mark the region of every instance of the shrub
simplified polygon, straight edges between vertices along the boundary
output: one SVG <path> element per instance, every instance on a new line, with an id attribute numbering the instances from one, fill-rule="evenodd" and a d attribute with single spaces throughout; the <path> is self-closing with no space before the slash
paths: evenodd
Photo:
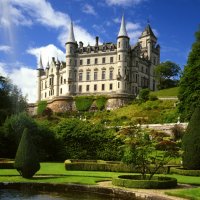
<path id="1" fill-rule="evenodd" d="M 33 144 L 31 136 L 28 130 L 29 129 L 24 129 L 22 137 L 16 154 L 14 166 L 20 174 L 22 176 L 25 178 L 31 178 L 40 168 L 40 163 L 39 163 L 35 145 Z"/>
<path id="2" fill-rule="evenodd" d="M 200 170 L 189 170 L 182 168 L 171 168 L 170 171 L 170 173 L 181 174 L 179 175 L 190 176 L 200 176 Z"/>
<path id="3" fill-rule="evenodd" d="M 102 96 L 98 97 L 97 97 L 96 101 L 96 105 L 98 109 L 99 110 L 103 110 L 105 108 L 106 102 L 107 101 L 106 97 Z"/>
<path id="4" fill-rule="evenodd" d="M 149 95 L 149 99 L 150 101 L 154 101 L 158 100 L 158 97 L 156 95 L 152 94 Z"/>
<path id="5" fill-rule="evenodd" d="M 76 107 L 78 111 L 88 111 L 90 108 L 93 102 L 93 97 L 85 96 L 87 97 L 83 96 L 78 96 L 80 97 L 76 97 L 75 100 Z"/>
<path id="6" fill-rule="evenodd" d="M 175 178 L 167 177 L 158 177 L 156 176 L 152 178 L 154 179 L 148 180 L 150 179 L 144 180 L 143 180 L 141 175 L 121 175 L 123 176 L 118 176 L 118 178 L 113 178 L 112 180 L 112 184 L 116 186 L 118 186 L 130 188 L 155 189 L 161 189 L 172 188 L 177 186 L 177 181 Z"/>
<path id="7" fill-rule="evenodd" d="M 149 95 L 150 91 L 147 87 L 146 89 L 143 89 L 139 91 L 139 100 L 143 101 L 141 102 L 147 102 L 145 101 L 149 100 Z"/>
<path id="8" fill-rule="evenodd" d="M 199 157 L 200 149 L 200 107 L 197 107 L 194 112 L 193 114 L 186 130 L 186 132 L 183 137 L 182 144 L 183 142 L 183 167 L 186 169 L 195 170 L 199 170 L 200 168 L 200 155 Z"/>
<path id="9" fill-rule="evenodd" d="M 174 127 L 171 128 L 172 133 L 173 137 L 173 138 L 175 141 L 180 140 L 182 139 L 184 132 L 184 128 L 179 124 L 175 124 Z"/>
<path id="10" fill-rule="evenodd" d="M 40 115 L 42 115 L 45 110 L 47 107 L 47 101 L 40 101 L 38 104 L 37 110 L 37 114 Z"/>

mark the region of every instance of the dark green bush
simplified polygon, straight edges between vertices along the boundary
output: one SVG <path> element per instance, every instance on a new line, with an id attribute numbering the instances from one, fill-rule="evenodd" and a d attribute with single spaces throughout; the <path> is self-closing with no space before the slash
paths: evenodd
<path id="1" fill-rule="evenodd" d="M 40 115 L 42 115 L 45 110 L 47 107 L 47 101 L 40 101 L 38 104 L 37 110 L 37 114 Z"/>
<path id="2" fill-rule="evenodd" d="M 150 101 L 154 101 L 158 100 L 158 97 L 156 95 L 152 94 L 149 95 L 149 99 Z"/>
<path id="3" fill-rule="evenodd" d="M 16 155 L 15 160 L 14 166 L 20 174 L 22 176 L 25 178 L 31 178 L 40 168 L 40 164 L 38 158 L 38 156 L 35 145 L 34 145 L 32 140 L 31 135 L 28 130 L 29 129 L 24 129 L 22 137 L 18 147 Z"/>
<path id="4" fill-rule="evenodd" d="M 171 168 L 170 171 L 170 173 L 181 174 L 179 175 L 190 176 L 200 176 L 200 170 L 189 170 L 182 168 Z"/>
<path id="5" fill-rule="evenodd" d="M 90 108 L 93 102 L 93 97 L 89 96 L 77 96 L 79 97 L 75 97 L 75 104 L 78 111 L 88 111 Z"/>
<path id="6" fill-rule="evenodd" d="M 13 169 L 14 167 L 14 162 L 15 161 L 6 159 L 4 160 L 0 160 L 0 169 Z"/>
<path id="7" fill-rule="evenodd" d="M 143 102 L 147 102 L 145 101 L 149 100 L 149 95 L 150 91 L 147 87 L 146 89 L 143 89 L 139 91 L 139 100 Z"/>
<path id="8" fill-rule="evenodd" d="M 98 109 L 99 110 L 103 110 L 105 108 L 106 102 L 107 100 L 105 96 L 99 96 L 101 97 L 97 97 L 96 101 L 96 105 Z"/>
<path id="9" fill-rule="evenodd" d="M 177 181 L 175 178 L 167 177 L 162 177 L 154 176 L 153 179 L 149 180 L 148 179 L 144 180 L 143 181 L 141 175 L 122 175 L 124 176 L 120 176 L 117 178 L 113 178 L 112 180 L 112 184 L 116 186 L 118 186 L 130 188 L 150 189 L 160 189 L 173 188 L 177 186 Z"/>
<path id="10" fill-rule="evenodd" d="M 194 112 L 193 114 L 186 130 L 186 132 L 183 137 L 182 144 L 183 142 L 183 167 L 186 169 L 195 170 L 199 170 L 200 168 L 200 155 L 199 157 L 200 149 L 200 107 L 197 107 Z"/>

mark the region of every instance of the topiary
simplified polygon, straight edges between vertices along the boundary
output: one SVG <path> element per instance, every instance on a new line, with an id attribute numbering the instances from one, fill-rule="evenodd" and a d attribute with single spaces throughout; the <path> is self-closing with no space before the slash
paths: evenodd
<path id="1" fill-rule="evenodd" d="M 93 102 L 93 97 L 85 96 L 77 96 L 79 97 L 75 97 L 75 101 L 76 109 L 79 111 L 88 111 L 90 108 Z"/>
<path id="2" fill-rule="evenodd" d="M 35 146 L 32 141 L 32 139 L 28 129 L 26 128 L 25 128 L 19 145 L 17 151 L 15 159 L 14 167 L 15 167 L 22 177 L 27 178 L 31 178 L 40 168 L 40 163 L 39 163 L 37 154 Z"/>
<path id="3" fill-rule="evenodd" d="M 101 96 L 97 98 L 96 101 L 96 105 L 98 109 L 99 110 L 103 110 L 105 108 L 106 102 L 107 100 L 105 96 Z"/>
<path id="4" fill-rule="evenodd" d="M 186 132 L 183 137 L 182 144 L 183 142 L 183 167 L 187 169 L 194 170 L 200 169 L 200 155 L 199 157 L 200 149 L 200 111 L 200 107 L 197 107 L 194 112 L 193 114 L 186 130 Z"/>

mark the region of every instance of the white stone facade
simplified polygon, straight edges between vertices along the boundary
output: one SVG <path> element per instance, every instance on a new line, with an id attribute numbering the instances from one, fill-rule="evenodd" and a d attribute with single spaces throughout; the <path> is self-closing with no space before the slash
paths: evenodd
<path id="1" fill-rule="evenodd" d="M 95 46 L 89 46 L 84 47 L 82 42 L 77 43 L 74 38 L 73 25 L 72 23 L 71 26 L 68 39 L 66 43 L 66 62 L 61 62 L 54 58 L 50 62 L 45 69 L 43 67 L 41 57 L 38 69 L 38 101 L 45 100 L 52 100 L 59 97 L 66 97 L 81 95 L 126 95 L 133 98 L 136 96 L 141 88 L 148 88 L 151 90 L 156 90 L 156 83 L 153 71 L 154 71 L 154 66 L 160 62 L 160 47 L 157 43 L 157 39 L 152 30 L 149 23 L 138 40 L 138 43 L 130 47 L 129 38 L 126 31 L 124 17 L 122 17 L 121 27 L 115 44 L 111 43 L 107 43 L 99 44 L 97 36 Z"/>

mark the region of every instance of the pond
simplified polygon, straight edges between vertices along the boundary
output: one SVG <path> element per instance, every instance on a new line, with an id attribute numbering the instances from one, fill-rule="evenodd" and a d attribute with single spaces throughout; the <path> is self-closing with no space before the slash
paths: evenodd
<path id="1" fill-rule="evenodd" d="M 23 190 L 5 189 L 0 189 L 0 199 L 3 200 L 29 200 L 27 199 L 36 200 L 123 200 L 120 198 L 116 198 L 101 194 L 88 193 L 84 192 L 75 192 L 57 193 L 38 192 L 34 191 L 27 190 Z"/>

